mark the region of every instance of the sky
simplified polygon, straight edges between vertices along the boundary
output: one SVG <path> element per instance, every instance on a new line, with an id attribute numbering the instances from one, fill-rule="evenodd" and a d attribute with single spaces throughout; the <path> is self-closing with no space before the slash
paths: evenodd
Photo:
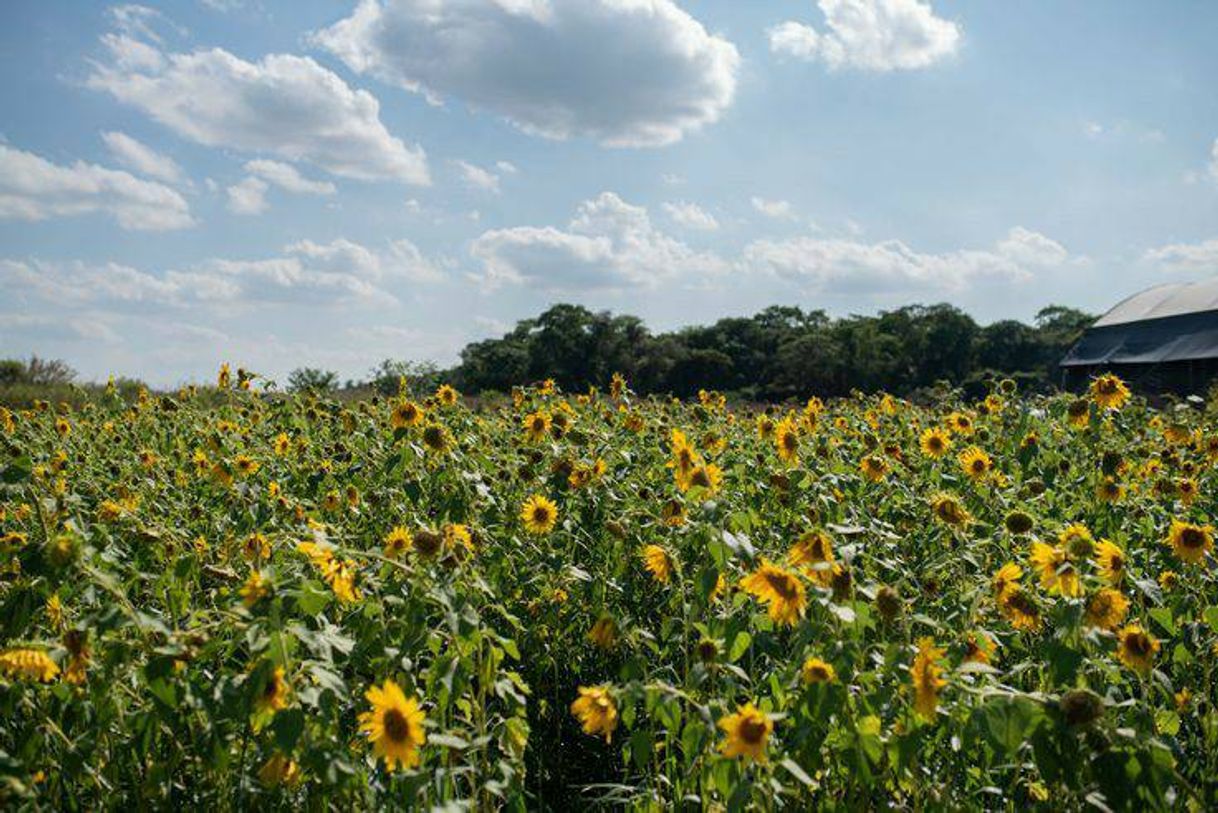
<path id="1" fill-rule="evenodd" d="M 1204 0 L 1021 0 L 187 0 L 141 5 L 65 0 L 5 0 L 0 15 L 0 357 L 62 357 L 89 380 L 124 374 L 161 386 L 211 379 L 223 360 L 281 380 L 295 367 L 315 366 L 358 379 L 384 358 L 454 364 L 465 343 L 495 336 L 558 301 L 638 315 L 656 332 L 790 304 L 847 316 L 917 303 L 952 302 L 980 320 L 1030 319 L 1046 304 L 1066 304 L 1099 313 L 1143 287 L 1218 275 L 1218 4 Z"/>

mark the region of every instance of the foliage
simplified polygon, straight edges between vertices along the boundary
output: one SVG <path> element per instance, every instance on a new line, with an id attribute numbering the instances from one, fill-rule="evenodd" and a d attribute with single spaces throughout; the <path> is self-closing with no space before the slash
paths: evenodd
<path id="1" fill-rule="evenodd" d="M 288 391 L 298 393 L 324 393 L 334 390 L 338 385 L 339 378 L 337 372 L 308 367 L 294 369 L 288 376 Z"/>
<path id="2" fill-rule="evenodd" d="M 691 402 L 639 397 L 616 378 L 605 393 L 566 395 L 552 382 L 515 391 L 511 399 L 467 404 L 448 389 L 343 402 L 321 394 L 267 394 L 224 370 L 223 386 L 126 401 L 115 390 L 79 409 L 45 405 L 0 416 L 0 796 L 8 808 L 191 807 L 572 809 L 599 805 L 640 809 L 977 809 L 1212 809 L 1218 801 L 1218 593 L 1211 545 L 1218 446 L 1212 403 L 1155 411 L 1110 380 L 1088 397 L 1019 395 L 1007 380 L 979 401 L 947 389 L 928 405 L 862 394 L 792 410 L 738 407 L 707 391 Z M 396 732 L 405 755 L 395 771 L 378 758 L 367 732 Z M 423 713 L 423 734 L 387 714 L 400 703 L 387 680 Z M 576 361 L 544 341 L 539 355 L 558 368 Z M 615 329 L 586 336 L 589 348 L 611 346 Z M 743 346 L 700 348 L 743 359 Z M 937 342 L 966 327 L 952 317 Z M 907 314 L 891 330 L 915 331 Z"/>

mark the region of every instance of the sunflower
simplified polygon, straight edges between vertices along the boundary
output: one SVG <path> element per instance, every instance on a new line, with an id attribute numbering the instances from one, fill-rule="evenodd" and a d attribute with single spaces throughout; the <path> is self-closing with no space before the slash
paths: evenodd
<path id="1" fill-rule="evenodd" d="M 600 616 L 587 634 L 587 638 L 596 646 L 603 650 L 611 649 L 616 644 L 618 637 L 618 629 L 615 621 L 610 616 Z"/>
<path id="2" fill-rule="evenodd" d="M 966 476 L 975 482 L 979 482 L 987 477 L 992 470 L 993 462 L 989 455 L 977 446 L 970 446 L 959 455 L 958 460 L 960 465 Z"/>
<path id="3" fill-rule="evenodd" d="M 268 582 L 261 572 L 253 570 L 239 591 L 243 604 L 247 609 L 251 609 L 270 593 L 270 588 Z"/>
<path id="4" fill-rule="evenodd" d="M 393 407 L 390 418 L 391 426 L 395 429 L 419 426 L 424 420 L 424 410 L 417 404 L 410 400 L 402 400 Z"/>
<path id="5" fill-rule="evenodd" d="M 423 443 L 427 451 L 439 454 L 447 451 L 450 447 L 452 443 L 452 438 L 446 427 L 436 423 L 430 423 L 425 426 L 422 435 Z"/>
<path id="6" fill-rule="evenodd" d="M 989 664 L 993 656 L 995 646 L 994 641 L 989 635 L 983 632 L 969 633 L 965 643 L 966 648 L 962 663 L 974 663 Z"/>
<path id="7" fill-rule="evenodd" d="M 836 673 L 833 666 L 820 658 L 810 657 L 805 660 L 801 668 L 801 680 L 806 685 L 821 683 L 833 683 L 836 679 Z"/>
<path id="8" fill-rule="evenodd" d="M 287 707 L 290 690 L 289 685 L 285 679 L 285 671 L 283 667 L 275 667 L 267 676 L 255 700 L 255 707 L 261 711 L 277 711 Z"/>
<path id="9" fill-rule="evenodd" d="M 59 667 L 46 653 L 38 649 L 24 648 L 17 648 L 7 650 L 0 654 L 0 671 L 8 677 L 37 682 L 48 682 L 54 679 L 59 673 Z"/>
<path id="10" fill-rule="evenodd" d="M 540 441 L 546 437 L 550 430 L 552 424 L 552 420 L 550 415 L 544 411 L 538 411 L 525 416 L 523 420 L 523 426 L 525 433 L 526 440 L 535 443 Z"/>
<path id="11" fill-rule="evenodd" d="M 940 427 L 931 427 L 923 431 L 920 437 L 919 444 L 924 455 L 933 459 L 942 458 L 949 450 L 951 446 L 950 434 Z"/>
<path id="12" fill-rule="evenodd" d="M 1088 601 L 1085 613 L 1085 620 L 1088 625 L 1108 630 L 1115 630 L 1123 621 L 1128 611 L 1129 601 L 1120 591 L 1109 587 L 1105 587 L 1096 592 Z"/>
<path id="13" fill-rule="evenodd" d="M 784 463 L 793 464 L 798 460 L 800 440 L 797 425 L 789 417 L 779 422 L 775 430 L 774 438 L 778 455 Z"/>
<path id="14" fill-rule="evenodd" d="M 1213 527 L 1209 525 L 1200 525 L 1173 519 L 1170 528 L 1167 541 L 1171 544 L 1177 557 L 1190 564 L 1201 564 L 1204 560 L 1206 553 L 1213 549 Z"/>
<path id="15" fill-rule="evenodd" d="M 242 545 L 242 556 L 248 561 L 256 561 L 269 559 L 271 555 L 271 546 L 269 540 L 261 533 L 256 532 L 247 537 Z"/>
<path id="16" fill-rule="evenodd" d="M 401 525 L 394 527 L 384 538 L 382 543 L 384 554 L 387 558 L 395 559 L 401 557 L 412 547 L 413 537 L 410 531 Z"/>
<path id="17" fill-rule="evenodd" d="M 768 739 L 774 728 L 773 721 L 751 703 L 747 703 L 735 712 L 722 718 L 717 725 L 725 732 L 726 739 L 720 744 L 720 751 L 724 756 L 732 758 L 744 757 L 757 762 L 765 762 Z"/>
<path id="18" fill-rule="evenodd" d="M 969 415 L 959 412 L 953 412 L 947 417 L 946 422 L 947 427 L 954 433 L 964 436 L 971 436 L 975 429 L 973 421 Z"/>
<path id="19" fill-rule="evenodd" d="M 1130 391 L 1124 382 L 1115 374 L 1107 373 L 1098 377 L 1091 382 L 1090 393 L 1097 405 L 1104 409 L 1119 410 L 1130 397 Z"/>
<path id="20" fill-rule="evenodd" d="M 1039 609 L 1021 585 L 1015 584 L 1007 589 L 998 599 L 999 610 L 1014 629 L 1031 632 L 1037 632 L 1042 627 L 1042 620 Z"/>
<path id="21" fill-rule="evenodd" d="M 831 537 L 823 531 L 811 530 L 800 536 L 787 553 L 787 562 L 793 566 L 804 568 L 806 575 L 822 586 L 828 586 L 832 576 L 832 565 L 835 560 Z"/>
<path id="22" fill-rule="evenodd" d="M 704 490 L 708 496 L 716 494 L 721 486 L 723 478 L 722 470 L 716 464 L 701 464 L 690 471 L 688 479 L 688 486 L 692 488 L 699 488 Z"/>
<path id="23" fill-rule="evenodd" d="M 266 787 L 271 788 L 282 785 L 293 786 L 300 782 L 301 776 L 298 764 L 293 760 L 277 751 L 262 765 L 258 772 L 259 781 Z"/>
<path id="24" fill-rule="evenodd" d="M 935 647 L 933 637 L 924 637 L 919 641 L 917 653 L 910 667 L 910 674 L 915 696 L 914 705 L 917 713 L 927 719 L 933 719 L 937 707 L 939 693 L 946 683 L 942 676 L 942 670 L 938 663 L 943 657 L 945 653 L 943 649 Z"/>
<path id="25" fill-rule="evenodd" d="M 931 508 L 935 518 L 950 526 L 963 526 L 972 521 L 972 517 L 956 497 L 946 493 L 940 493 L 931 498 Z"/>
<path id="26" fill-rule="evenodd" d="M 366 692 L 365 697 L 372 706 L 371 710 L 359 714 L 360 731 L 367 735 L 376 756 L 384 758 L 387 770 L 395 770 L 395 766 L 411 769 L 420 762 L 419 748 L 427 742 L 423 725 L 425 717 L 416 698 L 407 698 L 399 686 L 390 679 L 386 679 L 381 687 L 373 686 Z"/>
<path id="27" fill-rule="evenodd" d="M 1072 401 L 1067 407 L 1066 413 L 1069 426 L 1076 429 L 1081 429 L 1086 427 L 1090 420 L 1091 408 L 1089 402 L 1084 399 L 1079 398 Z"/>
<path id="28" fill-rule="evenodd" d="M 1032 544 L 1029 561 L 1033 568 L 1038 571 L 1042 587 L 1052 593 L 1058 593 L 1067 597 L 1075 597 L 1081 594 L 1081 585 L 1078 572 L 1066 550 L 1060 546 L 1053 546 L 1037 541 Z"/>
<path id="29" fill-rule="evenodd" d="M 756 429 L 757 437 L 763 441 L 770 441 L 775 437 L 776 425 L 773 419 L 768 415 L 759 415 L 756 420 Z"/>
<path id="30" fill-rule="evenodd" d="M 1185 477 L 1178 480 L 1177 485 L 1177 495 L 1180 500 L 1185 506 L 1189 506 L 1193 504 L 1199 495 L 1199 487 L 1197 481 L 1192 478 Z"/>
<path id="31" fill-rule="evenodd" d="M 1080 523 L 1073 523 L 1062 529 L 1058 535 L 1058 543 L 1060 548 L 1066 552 L 1067 556 L 1073 560 L 1080 560 L 1090 557 L 1095 551 L 1095 540 L 1090 530 L 1084 525 Z"/>
<path id="32" fill-rule="evenodd" d="M 1118 633 L 1118 641 L 1117 656 L 1120 661 L 1130 668 L 1144 675 L 1150 671 L 1155 657 L 1160 648 L 1160 642 L 1136 624 L 1127 626 Z"/>
<path id="33" fill-rule="evenodd" d="M 802 617 L 806 608 L 806 592 L 804 586 L 795 573 L 775 565 L 763 558 L 761 565 L 758 569 L 741 580 L 741 586 L 746 592 L 768 605 L 768 616 L 776 623 L 792 626 Z"/>
<path id="34" fill-rule="evenodd" d="M 880 482 L 888 472 L 888 463 L 878 456 L 872 455 L 868 455 L 861 460 L 859 466 L 860 470 L 866 479 L 871 482 Z"/>
<path id="35" fill-rule="evenodd" d="M 522 523 L 528 533 L 539 536 L 546 535 L 553 530 L 557 522 L 558 510 L 556 504 L 545 496 L 534 494 L 525 501 L 519 515 Z"/>
<path id="36" fill-rule="evenodd" d="M 1106 476 L 1096 487 L 1096 494 L 1097 498 L 1106 503 L 1115 503 L 1120 501 L 1124 497 L 1125 489 L 1123 485 L 1112 476 Z"/>
<path id="37" fill-rule="evenodd" d="M 1102 539 L 1095 547 L 1097 561 L 1102 577 L 1111 584 L 1118 584 L 1122 579 L 1125 572 L 1126 562 L 1124 552 L 1110 540 Z"/>
<path id="38" fill-rule="evenodd" d="M 662 584 L 667 584 L 670 580 L 675 568 L 674 561 L 668 552 L 661 546 L 654 544 L 649 544 L 642 549 L 641 553 L 645 568 L 653 577 L 656 581 Z"/>
<path id="39" fill-rule="evenodd" d="M 460 397 L 459 393 L 451 385 L 443 384 L 436 390 L 435 397 L 441 404 L 447 407 L 455 406 Z"/>
<path id="40" fill-rule="evenodd" d="M 618 711 L 614 700 L 609 690 L 604 687 L 582 687 L 578 687 L 578 696 L 572 703 L 570 707 L 571 712 L 580 722 L 585 733 L 591 735 L 603 734 L 607 743 L 611 740 L 612 735 L 618 724 Z"/>

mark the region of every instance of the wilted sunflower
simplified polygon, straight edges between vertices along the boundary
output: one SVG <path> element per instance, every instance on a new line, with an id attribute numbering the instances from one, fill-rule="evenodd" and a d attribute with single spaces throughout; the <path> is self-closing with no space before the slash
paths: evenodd
<path id="1" fill-rule="evenodd" d="M 1108 630 L 1115 630 L 1123 621 L 1129 608 L 1129 601 L 1120 591 L 1109 587 L 1099 589 L 1088 601 L 1085 613 L 1086 624 Z"/>
<path id="2" fill-rule="evenodd" d="M 792 566 L 804 568 L 806 575 L 822 586 L 828 586 L 832 577 L 832 565 L 835 561 L 831 537 L 822 530 L 810 530 L 800 536 L 788 551 L 787 560 Z"/>
<path id="3" fill-rule="evenodd" d="M 572 703 L 570 707 L 571 712 L 580 722 L 585 733 L 591 735 L 603 734 L 607 743 L 618 725 L 618 712 L 615 701 L 606 687 L 580 687 L 578 689 L 578 696 Z"/>
<path id="4" fill-rule="evenodd" d="M 386 679 L 381 687 L 373 686 L 366 692 L 365 697 L 372 706 L 371 710 L 360 714 L 360 731 L 367 735 L 375 754 L 384 759 L 387 770 L 393 771 L 398 767 L 409 769 L 417 765 L 420 760 L 419 749 L 427 742 L 423 724 L 426 717 L 415 698 L 407 698 L 400 687 L 390 679 Z"/>
<path id="5" fill-rule="evenodd" d="M 1200 525 L 1173 519 L 1170 528 L 1167 541 L 1171 544 L 1177 557 L 1191 564 L 1201 564 L 1204 560 L 1205 556 L 1213 547 L 1213 527 L 1209 525 Z"/>
<path id="6" fill-rule="evenodd" d="M 943 649 L 935 647 L 933 637 L 924 637 L 919 641 L 917 653 L 910 667 L 911 680 L 914 690 L 914 706 L 918 714 L 927 719 L 933 719 L 938 703 L 939 693 L 946 683 L 942 676 L 942 668 L 938 665 L 945 653 Z"/>
<path id="7" fill-rule="evenodd" d="M 653 577 L 656 581 L 662 584 L 667 584 L 670 580 L 675 568 L 673 560 L 669 553 L 661 546 L 654 544 L 649 544 L 642 549 L 641 554 L 645 568 Z"/>
<path id="8" fill-rule="evenodd" d="M 806 591 L 803 584 L 795 573 L 775 565 L 763 558 L 759 568 L 741 580 L 741 587 L 747 592 L 767 605 L 769 617 L 776 623 L 792 626 L 802 617 L 806 608 Z"/>
<path id="9" fill-rule="evenodd" d="M 958 458 L 961 468 L 967 477 L 975 482 L 983 481 L 990 473 L 993 466 L 992 460 L 988 454 L 977 446 L 971 446 L 962 452 Z"/>
<path id="10" fill-rule="evenodd" d="M 1160 642 L 1136 624 L 1124 627 L 1118 635 L 1118 642 L 1117 655 L 1119 660 L 1130 668 L 1144 675 L 1148 673 L 1152 667 L 1156 654 L 1160 648 Z"/>
<path id="11" fill-rule="evenodd" d="M 720 750 L 723 755 L 730 758 L 742 757 L 758 762 L 766 762 L 766 745 L 774 727 L 773 721 L 750 702 L 738 708 L 735 713 L 724 717 L 718 722 L 718 726 L 725 732 L 725 739 L 720 746 Z"/>
<path id="12" fill-rule="evenodd" d="M 801 668 L 801 680 L 806 685 L 821 683 L 833 683 L 836 679 L 836 673 L 833 666 L 820 658 L 810 657 L 805 660 Z"/>
<path id="13" fill-rule="evenodd" d="M 1093 380 L 1090 386 L 1090 392 L 1097 405 L 1104 409 L 1119 410 L 1130 397 L 1130 391 L 1123 381 L 1114 374 L 1106 373 Z"/>
<path id="14" fill-rule="evenodd" d="M 951 446 L 950 434 L 940 427 L 930 427 L 922 432 L 919 443 L 923 454 L 933 459 L 938 459 L 946 455 Z"/>
<path id="15" fill-rule="evenodd" d="M 539 536 L 548 534 L 553 530 L 557 522 L 558 510 L 556 504 L 545 496 L 534 494 L 524 502 L 519 515 L 524 528 L 528 533 Z"/>

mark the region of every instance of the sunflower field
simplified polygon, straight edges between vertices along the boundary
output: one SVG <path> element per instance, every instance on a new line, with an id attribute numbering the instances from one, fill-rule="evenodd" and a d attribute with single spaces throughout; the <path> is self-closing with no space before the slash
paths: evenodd
<path id="1" fill-rule="evenodd" d="M 190 808 L 641 810 L 907 809 L 1202 810 L 1218 806 L 1218 592 L 1211 520 L 1218 512 L 1218 403 L 1193 399 L 1153 409 L 1111 375 L 1097 378 L 1086 395 L 1023 396 L 1006 380 L 978 403 L 945 388 L 923 403 L 874 394 L 780 406 L 736 405 L 711 392 L 690 403 L 636 396 L 619 376 L 602 392 L 563 394 L 549 381 L 497 399 L 465 399 L 450 387 L 354 401 L 280 393 L 224 366 L 215 385 L 125 399 L 115 390 L 79 408 L 46 403 L 0 412 L 0 800 L 7 809 Z"/>

